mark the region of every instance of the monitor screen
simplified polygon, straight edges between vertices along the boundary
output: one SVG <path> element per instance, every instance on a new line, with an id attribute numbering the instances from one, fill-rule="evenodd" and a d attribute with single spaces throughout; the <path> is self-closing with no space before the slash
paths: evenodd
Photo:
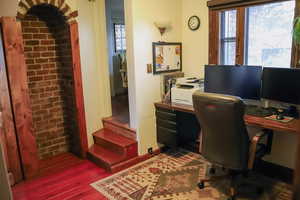
<path id="1" fill-rule="evenodd" d="M 207 65 L 205 68 L 205 78 L 204 91 L 211 93 L 217 93 L 238 96 L 244 99 L 260 99 L 261 79 L 262 71 L 262 67 L 258 66 L 224 66 L 226 65 L 221 66 L 217 66 Z"/>
<path id="2" fill-rule="evenodd" d="M 293 104 L 300 104 L 300 69 L 282 68 L 271 68 L 267 67 L 263 69 L 262 88 L 262 92 L 261 94 L 262 98 Z"/>

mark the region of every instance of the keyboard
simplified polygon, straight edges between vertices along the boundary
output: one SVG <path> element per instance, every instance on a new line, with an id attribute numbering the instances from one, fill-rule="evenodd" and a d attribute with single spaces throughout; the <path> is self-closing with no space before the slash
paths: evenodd
<path id="1" fill-rule="evenodd" d="M 245 110 L 245 114 L 248 115 L 250 115 L 260 117 L 266 117 L 270 116 L 274 114 L 276 114 L 276 109 L 274 108 L 264 108 L 259 106 L 251 105 L 247 105 Z"/>

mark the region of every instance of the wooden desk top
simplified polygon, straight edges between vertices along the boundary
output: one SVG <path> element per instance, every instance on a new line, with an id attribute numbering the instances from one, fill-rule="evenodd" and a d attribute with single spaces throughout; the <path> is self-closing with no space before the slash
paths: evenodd
<path id="1" fill-rule="evenodd" d="M 295 119 L 290 122 L 286 123 L 279 122 L 277 121 L 271 120 L 261 117 L 253 116 L 249 115 L 245 115 L 244 117 L 245 123 L 249 126 L 253 126 L 261 128 L 271 129 L 272 130 L 284 132 L 288 132 L 300 134 L 300 121 L 299 119 Z M 194 109 L 193 106 L 186 105 L 182 104 L 168 103 L 159 102 L 154 104 L 157 107 L 173 110 L 179 111 L 183 112 L 194 113 Z"/>

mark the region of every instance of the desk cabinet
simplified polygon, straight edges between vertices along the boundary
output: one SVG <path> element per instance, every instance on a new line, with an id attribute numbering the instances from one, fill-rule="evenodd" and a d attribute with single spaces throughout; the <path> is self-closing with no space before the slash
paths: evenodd
<path id="1" fill-rule="evenodd" d="M 156 117 L 157 137 L 157 141 L 160 143 L 170 147 L 177 147 L 178 145 L 178 136 L 176 118 L 176 112 L 171 110 L 157 107 L 156 110 Z"/>
<path id="2" fill-rule="evenodd" d="M 191 151 L 198 152 L 199 150 L 199 139 L 198 141 L 200 130 L 200 126 L 194 114 L 181 112 L 166 108 L 158 106 L 156 106 L 156 118 L 157 138 L 157 142 L 165 145 L 172 148 L 181 147 L 185 148 Z"/>

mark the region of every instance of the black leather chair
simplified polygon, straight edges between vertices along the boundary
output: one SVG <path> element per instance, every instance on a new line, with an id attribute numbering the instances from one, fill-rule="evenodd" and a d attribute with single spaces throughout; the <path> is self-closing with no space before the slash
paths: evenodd
<path id="1" fill-rule="evenodd" d="M 223 167 L 229 171 L 227 177 L 231 177 L 230 198 L 228 199 L 235 199 L 237 188 L 235 181 L 237 176 L 253 168 L 254 162 L 256 158 L 260 158 L 270 152 L 269 145 L 259 144 L 260 139 L 268 134 L 266 133 L 262 133 L 258 134 L 250 141 L 244 121 L 244 117 L 245 105 L 239 97 L 201 92 L 195 92 L 193 96 L 193 101 L 195 113 L 202 129 L 202 140 L 201 153 L 205 159 L 214 165 Z M 204 179 L 197 185 L 203 190 L 205 182 L 217 180 L 225 176 L 208 179 Z"/>

